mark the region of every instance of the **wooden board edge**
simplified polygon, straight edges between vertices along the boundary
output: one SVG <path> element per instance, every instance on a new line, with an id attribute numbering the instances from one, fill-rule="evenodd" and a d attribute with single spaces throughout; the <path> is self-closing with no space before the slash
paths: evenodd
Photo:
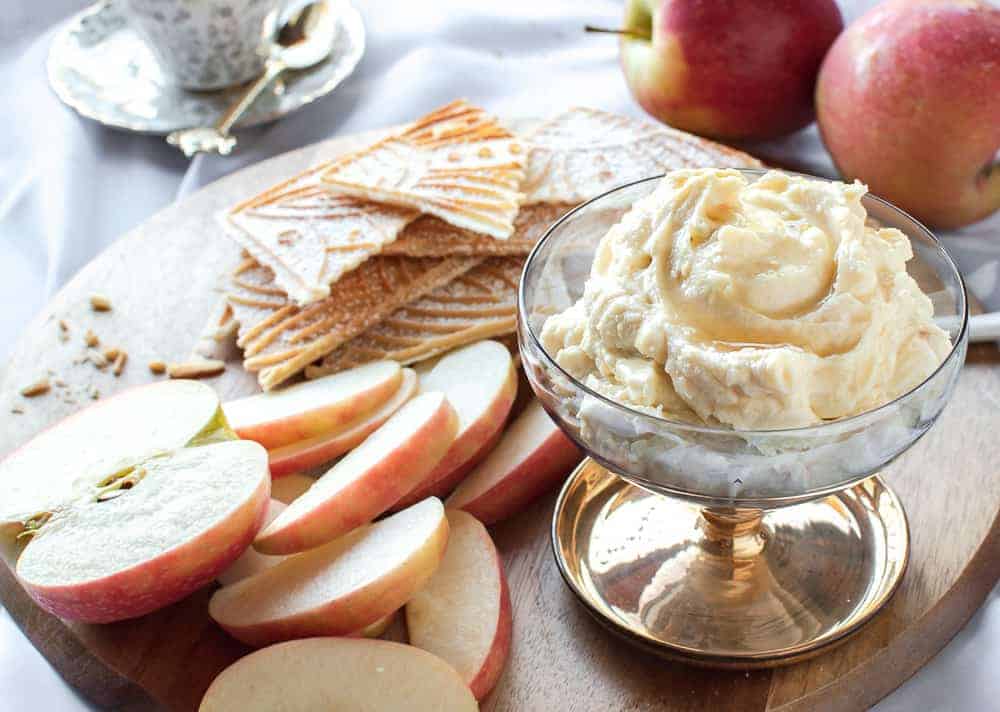
<path id="1" fill-rule="evenodd" d="M 0 600 L 20 630 L 65 682 L 89 701 L 103 708 L 112 708 L 123 712 L 159 710 L 166 709 L 141 686 L 110 667 L 87 648 L 67 625 L 57 617 L 39 608 L 23 589 L 6 563 L 0 565 Z M 70 676 L 67 672 L 82 666 L 85 672 Z"/>

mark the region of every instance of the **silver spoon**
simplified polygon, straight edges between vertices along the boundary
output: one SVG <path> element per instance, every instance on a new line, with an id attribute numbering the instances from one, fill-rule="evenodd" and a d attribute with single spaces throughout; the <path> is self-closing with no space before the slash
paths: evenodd
<path id="1" fill-rule="evenodd" d="M 265 88 L 286 69 L 303 69 L 313 66 L 327 57 L 332 50 L 337 33 L 337 24 L 326 0 L 317 0 L 296 11 L 280 29 L 270 49 L 263 73 L 222 116 L 213 127 L 198 127 L 173 132 L 167 136 L 167 142 L 180 148 L 188 158 L 199 152 L 214 152 L 224 155 L 229 154 L 238 141 L 229 132 L 232 127 Z"/>

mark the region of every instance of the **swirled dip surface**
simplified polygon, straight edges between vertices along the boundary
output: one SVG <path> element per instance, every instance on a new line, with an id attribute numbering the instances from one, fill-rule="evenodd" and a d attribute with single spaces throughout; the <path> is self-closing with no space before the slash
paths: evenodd
<path id="1" fill-rule="evenodd" d="M 727 424 L 741 430 L 795 427 L 856 414 L 888 402 L 920 383 L 941 363 L 952 347 L 947 334 L 934 324 L 932 303 L 905 270 L 912 253 L 908 238 L 898 230 L 867 228 L 863 185 L 825 182 L 770 172 L 752 184 L 736 170 L 683 170 L 668 174 L 652 194 L 640 201 L 601 239 L 583 297 L 566 311 L 548 318 L 542 332 L 542 344 L 563 368 L 595 390 L 622 403 L 667 417 Z"/>

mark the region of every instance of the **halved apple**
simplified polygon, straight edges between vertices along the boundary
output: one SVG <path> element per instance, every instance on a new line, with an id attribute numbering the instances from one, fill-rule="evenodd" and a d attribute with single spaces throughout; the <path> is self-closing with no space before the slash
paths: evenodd
<path id="1" fill-rule="evenodd" d="M 487 445 L 497 440 L 517 394 L 517 375 L 508 349 L 497 342 L 486 340 L 456 350 L 441 358 L 431 370 L 420 378 L 421 391 L 442 391 L 455 408 L 459 418 L 459 429 L 454 442 L 439 464 L 409 493 L 397 503 L 396 508 L 402 508 L 430 496 L 446 497 L 464 477 L 490 450 Z"/>
<path id="2" fill-rule="evenodd" d="M 469 513 L 450 509 L 447 513 L 449 525 L 448 545 L 440 566 L 425 586 L 412 597 L 405 608 L 410 643 L 437 655 L 453 666 L 467 683 L 477 699 L 483 699 L 495 685 L 506 661 L 511 645 L 512 611 L 508 588 L 500 556 L 485 527 Z"/>
<path id="3" fill-rule="evenodd" d="M 199 708 L 200 712 L 274 712 L 310 712 L 324 710 L 338 710 L 360 712 L 390 711 L 425 712 L 475 712 L 479 707 L 467 686 L 448 664 L 431 654 L 414 647 L 389 641 L 341 638 L 313 638 L 278 644 L 253 652 L 222 671 L 206 692 Z"/>
<path id="4" fill-rule="evenodd" d="M 274 521 L 258 534 L 253 546 L 263 554 L 290 554 L 324 544 L 373 519 L 384 512 L 435 467 L 452 443 L 458 426 L 458 419 L 454 409 L 442 393 L 428 393 L 416 397 L 404 406 L 360 445 L 338 462 Z"/>
<path id="5" fill-rule="evenodd" d="M 271 491 L 271 497 L 286 505 L 289 504 L 307 491 L 315 483 L 316 479 L 307 475 L 299 473 L 291 473 L 272 480 Z"/>
<path id="6" fill-rule="evenodd" d="M 276 566 L 217 591 L 210 600 L 209 615 L 228 632 L 248 645 L 261 646 L 282 640 L 319 635 L 349 635 L 377 621 L 403 605 L 430 577 L 439 564 L 447 543 L 448 525 L 441 502 L 432 498 L 373 524 L 360 527 L 347 535 L 318 548 L 287 558 Z"/>
<path id="7" fill-rule="evenodd" d="M 281 556 L 272 556 L 261 554 L 249 546 L 232 564 L 217 576 L 218 582 L 222 585 L 229 585 L 278 564 L 285 557 Z M 272 521 L 286 508 L 285 504 L 272 497 L 269 502 L 263 524 L 265 526 Z"/>
<path id="8" fill-rule="evenodd" d="M 473 472 L 468 475 L 447 500 L 447 507 L 467 511 L 486 524 L 490 524 L 515 514 L 536 498 L 558 485 L 583 457 L 581 451 L 553 422 L 537 400 L 533 400 L 507 429 L 499 444 Z"/>
<path id="9" fill-rule="evenodd" d="M 313 380 L 303 382 L 280 390 L 262 393 L 228 402 L 223 405 L 226 417 L 232 428 L 241 438 L 253 440 L 270 449 L 291 444 L 340 429 L 345 425 L 372 411 L 392 396 L 399 388 L 402 377 L 400 365 L 393 361 L 378 361 Z"/>
<path id="10" fill-rule="evenodd" d="M 215 578 L 245 550 L 264 520 L 270 484 L 265 450 L 256 443 L 237 440 L 228 428 L 215 393 L 206 385 L 190 381 L 170 381 L 125 391 L 50 427 L 0 463 L 0 543 L 21 584 L 41 607 L 63 618 L 99 623 L 139 616 L 176 601 Z"/>
<path id="11" fill-rule="evenodd" d="M 379 427 L 416 394 L 418 387 L 418 379 L 413 369 L 402 369 L 402 379 L 398 390 L 384 403 L 374 411 L 347 425 L 343 429 L 272 450 L 268 453 L 272 477 L 277 479 L 293 472 L 310 469 L 328 463 L 357 446 Z"/>

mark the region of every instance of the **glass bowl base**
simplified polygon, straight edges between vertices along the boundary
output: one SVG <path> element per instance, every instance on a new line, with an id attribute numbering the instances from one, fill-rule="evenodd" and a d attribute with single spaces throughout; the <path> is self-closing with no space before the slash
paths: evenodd
<path id="1" fill-rule="evenodd" d="M 812 657 L 842 641 L 872 617 L 891 597 L 901 580 L 908 560 L 908 530 L 905 514 L 897 497 L 878 475 L 825 498 L 770 510 L 705 508 L 636 487 L 587 458 L 568 479 L 559 496 L 553 517 L 552 538 L 556 561 L 567 584 L 594 617 L 613 632 L 654 653 L 702 666 L 741 669 L 785 665 Z"/>

